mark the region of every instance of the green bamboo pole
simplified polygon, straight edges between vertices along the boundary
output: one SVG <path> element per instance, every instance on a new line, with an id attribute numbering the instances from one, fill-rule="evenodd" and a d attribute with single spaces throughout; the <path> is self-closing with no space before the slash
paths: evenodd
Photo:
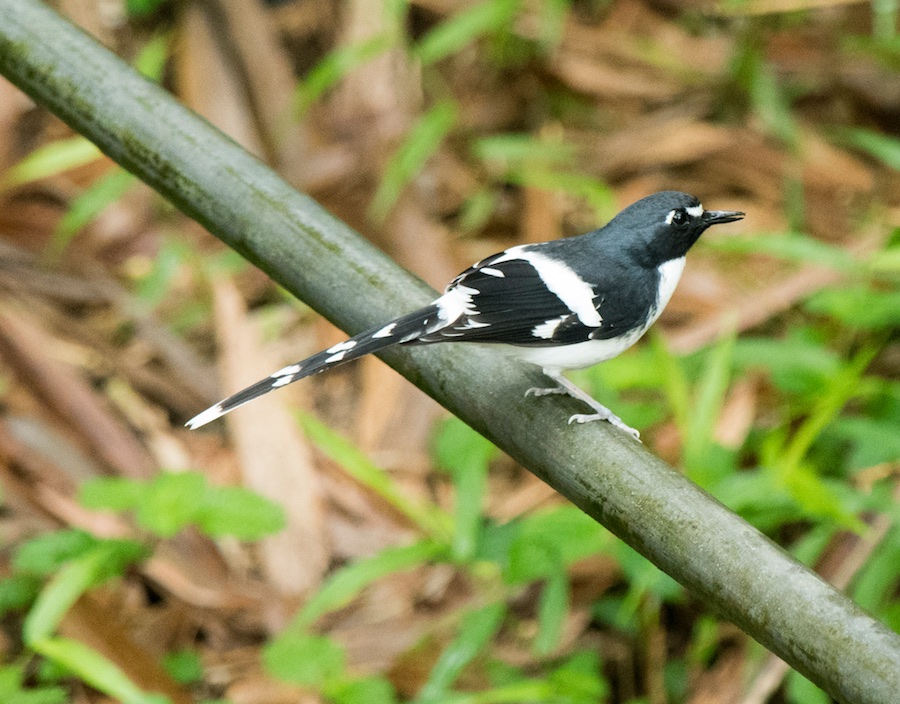
<path id="1" fill-rule="evenodd" d="M 542 383 L 541 374 L 491 351 L 469 346 L 444 345 L 385 353 L 384 360 L 709 604 L 840 701 L 855 704 L 886 704 L 900 700 L 900 638 L 639 444 L 604 423 L 568 427 L 567 416 L 582 409 L 575 401 L 557 397 L 525 400 L 523 390 Z M 304 194 L 297 193 L 265 166 L 37 0 L 0 0 L 0 72 L 256 265 L 347 332 L 354 333 L 422 305 L 435 294 Z"/>

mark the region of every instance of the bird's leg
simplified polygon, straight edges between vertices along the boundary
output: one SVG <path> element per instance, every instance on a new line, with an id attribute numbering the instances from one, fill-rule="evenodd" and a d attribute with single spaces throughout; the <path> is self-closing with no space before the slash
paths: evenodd
<path id="1" fill-rule="evenodd" d="M 544 368 L 543 373 L 558 383 L 558 387 L 546 389 L 536 388 L 529 389 L 525 394 L 538 396 L 556 394 L 566 394 L 585 403 L 594 410 L 595 414 L 575 414 L 569 418 L 569 424 L 574 422 L 581 424 L 597 420 L 606 420 L 612 425 L 628 433 L 636 439 L 640 440 L 640 433 L 626 424 L 606 407 L 600 403 L 564 376 L 560 371 L 550 368 Z"/>
<path id="2" fill-rule="evenodd" d="M 549 388 L 533 387 L 526 390 L 525 396 L 533 396 L 538 397 L 550 395 L 568 395 L 568 391 L 562 387 L 558 386 Z"/>

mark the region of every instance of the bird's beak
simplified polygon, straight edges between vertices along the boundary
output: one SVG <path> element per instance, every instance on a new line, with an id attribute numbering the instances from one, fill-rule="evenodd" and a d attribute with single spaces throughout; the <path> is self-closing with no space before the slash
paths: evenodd
<path id="1" fill-rule="evenodd" d="M 705 210 L 701 217 L 702 221 L 707 225 L 726 223 L 733 222 L 742 219 L 745 215 L 745 213 L 738 211 L 715 211 Z"/>

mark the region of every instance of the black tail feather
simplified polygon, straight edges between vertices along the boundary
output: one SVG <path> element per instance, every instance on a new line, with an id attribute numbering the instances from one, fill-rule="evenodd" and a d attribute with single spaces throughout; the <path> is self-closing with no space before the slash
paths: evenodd
<path id="1" fill-rule="evenodd" d="M 414 343 L 420 336 L 441 326 L 437 306 L 430 305 L 379 327 L 373 328 L 299 362 L 289 365 L 207 409 L 187 422 L 186 426 L 192 429 L 198 428 L 271 391 L 299 380 L 393 345 L 403 343 Z"/>

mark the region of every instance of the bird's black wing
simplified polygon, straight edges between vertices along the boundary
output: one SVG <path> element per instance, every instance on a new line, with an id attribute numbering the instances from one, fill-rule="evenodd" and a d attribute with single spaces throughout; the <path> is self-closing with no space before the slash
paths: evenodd
<path id="1" fill-rule="evenodd" d="M 576 343 L 590 339 L 603 329 L 602 320 L 596 310 L 593 290 L 573 272 L 557 262 L 549 272 L 545 260 L 534 256 L 511 256 L 509 252 L 503 252 L 481 261 L 458 276 L 447 288 L 443 297 L 436 302 L 437 307 L 456 313 L 453 305 L 465 301 L 464 311 L 457 317 L 447 315 L 449 324 L 417 338 L 413 343 L 429 343 L 442 341 L 495 342 L 524 346 L 545 346 Z M 569 304 L 547 284 L 550 279 L 557 290 L 566 287 L 567 277 L 571 277 Z"/>

